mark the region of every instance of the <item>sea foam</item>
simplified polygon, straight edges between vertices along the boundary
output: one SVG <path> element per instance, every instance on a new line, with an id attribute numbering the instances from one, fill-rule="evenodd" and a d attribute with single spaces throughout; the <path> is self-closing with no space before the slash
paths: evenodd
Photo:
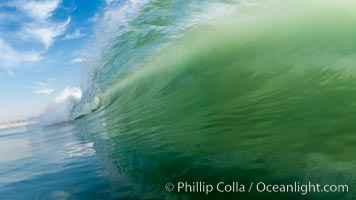
<path id="1" fill-rule="evenodd" d="M 45 111 L 40 117 L 40 123 L 44 125 L 48 125 L 53 124 L 69 121 L 70 120 L 70 116 L 71 110 L 74 104 L 78 102 L 79 102 L 82 97 L 82 90 L 76 87 L 71 87 L 73 88 L 66 88 L 55 98 L 50 102 Z"/>

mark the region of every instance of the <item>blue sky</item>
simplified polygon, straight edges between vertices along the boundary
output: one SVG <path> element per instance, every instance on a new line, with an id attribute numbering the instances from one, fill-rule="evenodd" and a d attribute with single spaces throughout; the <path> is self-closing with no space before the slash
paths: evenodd
<path id="1" fill-rule="evenodd" d="M 105 4 L 105 0 L 2 0 L 0 3 L 0 96 L 0 121 L 5 121 L 36 116 L 44 110 L 51 99 L 58 95 L 61 91 L 68 87 L 80 86 L 80 80 L 82 68 L 85 67 L 82 63 L 85 52 L 83 51 L 92 39 L 95 20 Z"/>

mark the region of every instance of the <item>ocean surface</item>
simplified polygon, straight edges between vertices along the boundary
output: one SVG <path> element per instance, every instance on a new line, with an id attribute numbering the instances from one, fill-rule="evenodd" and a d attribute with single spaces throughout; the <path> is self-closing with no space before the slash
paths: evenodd
<path id="1" fill-rule="evenodd" d="M 274 1 L 241 1 L 225 0 L 217 1 L 153 0 L 149 1 L 126 1 L 113 5 L 98 22 L 94 48 L 89 48 L 83 76 L 82 94 L 75 90 L 73 95 L 51 104 L 38 123 L 0 130 L 0 199 L 238 199 L 356 199 L 356 111 L 356 3 L 350 0 L 332 1 L 328 0 Z M 180 181 L 213 183 L 238 181 L 245 184 L 262 181 L 273 184 L 311 183 L 320 184 L 345 184 L 349 186 L 349 192 L 301 194 L 297 192 L 273 193 L 253 191 L 249 193 L 201 193 L 167 192 L 164 187 L 168 181 L 175 184 Z"/>

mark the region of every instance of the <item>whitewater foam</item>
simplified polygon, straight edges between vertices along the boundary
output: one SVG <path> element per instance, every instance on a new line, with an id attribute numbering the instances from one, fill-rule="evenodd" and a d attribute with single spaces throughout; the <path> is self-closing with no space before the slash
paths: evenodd
<path id="1" fill-rule="evenodd" d="M 47 125 L 54 124 L 62 122 L 65 122 L 70 120 L 71 110 L 75 104 L 79 102 L 82 97 L 82 90 L 76 87 L 71 87 L 73 88 L 66 88 L 55 98 L 50 102 L 45 111 L 40 117 L 40 123 L 43 125 Z"/>

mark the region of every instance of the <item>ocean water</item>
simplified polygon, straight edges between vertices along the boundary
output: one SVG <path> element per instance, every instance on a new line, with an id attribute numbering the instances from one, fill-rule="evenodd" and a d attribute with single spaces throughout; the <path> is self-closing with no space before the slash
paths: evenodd
<path id="1" fill-rule="evenodd" d="M 37 124 L 26 126 L 9 128 L 0 130 L 0 150 L 1 154 L 0 163 L 0 199 L 14 199 L 12 200 L 23 199 L 110 199 L 110 182 L 107 177 L 107 169 L 101 165 L 101 159 L 96 152 L 97 143 L 87 137 L 85 132 L 78 129 L 75 125 L 64 123 L 48 127 L 41 127 Z"/>
<path id="2" fill-rule="evenodd" d="M 104 17 L 97 27 L 105 32 L 98 35 L 101 46 L 100 56 L 88 60 L 81 100 L 74 102 L 70 112 L 70 122 L 47 126 L 36 124 L 24 127 L 0 130 L 0 199 L 237 199 L 356 199 L 356 169 L 355 148 L 356 116 L 356 25 L 356 4 L 350 0 L 332 1 L 328 0 L 296 1 L 207 1 L 157 1 L 129 1 L 118 5 L 114 13 L 125 12 L 124 18 L 114 15 L 114 29 L 102 29 L 108 19 Z M 312 183 L 324 185 L 329 184 L 345 184 L 349 186 L 349 192 L 301 194 L 297 192 L 273 193 L 253 191 L 241 193 L 211 193 L 167 192 L 164 185 L 168 182 L 175 184 L 181 181 L 212 183 L 238 181 L 245 184 L 261 181 L 272 184 Z"/>

